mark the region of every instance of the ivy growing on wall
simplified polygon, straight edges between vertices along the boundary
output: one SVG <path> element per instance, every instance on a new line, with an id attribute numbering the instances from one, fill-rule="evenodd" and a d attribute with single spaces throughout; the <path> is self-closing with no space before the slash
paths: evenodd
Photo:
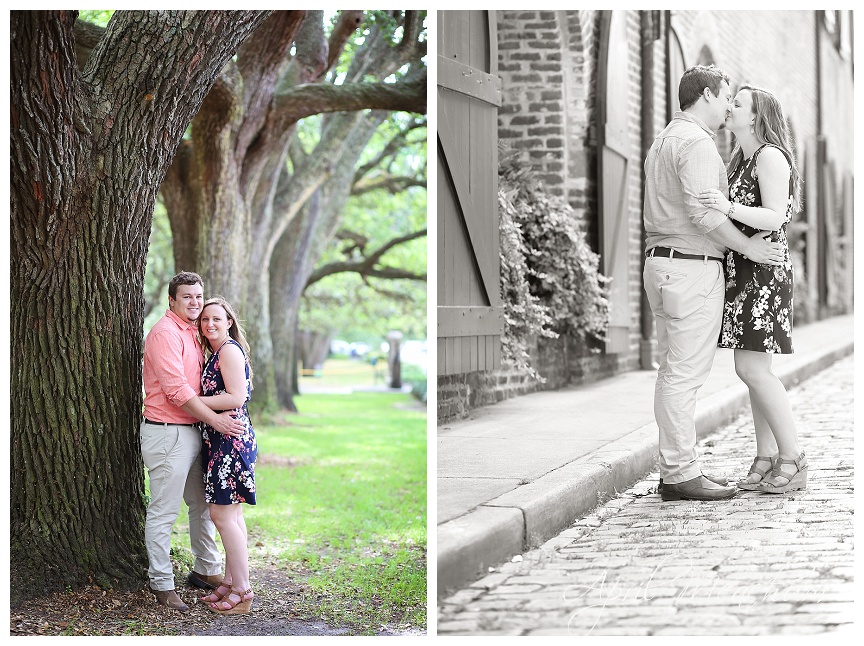
<path id="1" fill-rule="evenodd" d="M 519 368 L 528 369 L 533 377 L 542 380 L 530 364 L 529 347 L 533 337 L 555 337 L 565 333 L 584 340 L 590 337 L 604 341 L 609 319 L 608 278 L 598 272 L 599 257 L 588 245 L 576 214 L 565 198 L 545 192 L 541 181 L 531 167 L 520 159 L 519 153 L 500 145 L 499 182 L 500 247 L 505 329 L 502 341 L 503 356 Z"/>
<path id="2" fill-rule="evenodd" d="M 516 222 L 517 216 L 514 197 L 518 192 L 518 188 L 507 190 L 499 186 L 498 196 L 501 269 L 501 291 L 504 310 L 505 328 L 502 337 L 502 356 L 516 367 L 528 371 L 532 378 L 542 382 L 542 378 L 530 364 L 529 343 L 534 336 L 557 337 L 557 333 L 552 330 L 554 322 L 547 309 L 531 291 L 528 278 L 530 271 L 526 262 L 526 248 L 520 227 Z"/>

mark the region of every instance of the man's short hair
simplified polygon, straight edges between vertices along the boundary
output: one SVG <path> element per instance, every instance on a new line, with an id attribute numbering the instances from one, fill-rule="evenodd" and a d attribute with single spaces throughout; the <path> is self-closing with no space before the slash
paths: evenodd
<path id="1" fill-rule="evenodd" d="M 192 285 L 199 284 L 203 286 L 203 280 L 197 273 L 193 272 L 181 271 L 172 278 L 169 284 L 168 294 L 170 298 L 175 299 L 178 286 L 183 285 Z"/>
<path id="2" fill-rule="evenodd" d="M 679 83 L 678 94 L 680 109 L 685 110 L 693 105 L 700 97 L 705 87 L 708 87 L 715 96 L 719 96 L 720 86 L 723 81 L 729 84 L 729 75 L 713 65 L 696 65 L 685 70 Z"/>

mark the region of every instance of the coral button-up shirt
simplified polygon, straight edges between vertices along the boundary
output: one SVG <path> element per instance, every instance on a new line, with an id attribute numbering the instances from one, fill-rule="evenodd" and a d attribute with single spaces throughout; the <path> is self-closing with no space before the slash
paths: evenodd
<path id="1" fill-rule="evenodd" d="M 201 377 L 204 361 L 203 350 L 198 342 L 196 326 L 185 321 L 168 309 L 165 315 L 155 324 L 146 337 L 144 348 L 143 373 L 143 383 L 145 392 L 144 405 L 144 417 L 153 421 L 187 424 L 199 421 L 179 407 L 201 393 Z"/>

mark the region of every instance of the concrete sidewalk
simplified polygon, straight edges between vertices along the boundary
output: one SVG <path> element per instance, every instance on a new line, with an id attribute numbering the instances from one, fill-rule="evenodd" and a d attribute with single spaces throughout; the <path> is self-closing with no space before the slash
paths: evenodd
<path id="1" fill-rule="evenodd" d="M 628 488 L 653 468 L 657 459 L 658 430 L 653 418 L 653 391 L 656 371 L 635 371 L 583 386 L 526 395 L 473 411 L 471 418 L 439 426 L 437 444 L 437 525 L 438 597 L 484 575 L 488 569 L 548 540 L 595 507 L 600 501 Z M 774 371 L 788 388 L 853 352 L 853 318 L 850 314 L 795 328 L 793 334 L 794 354 L 775 356 Z M 696 423 L 700 439 L 730 420 L 749 403 L 746 388 L 734 373 L 733 351 L 718 349 L 711 375 L 700 391 Z"/>

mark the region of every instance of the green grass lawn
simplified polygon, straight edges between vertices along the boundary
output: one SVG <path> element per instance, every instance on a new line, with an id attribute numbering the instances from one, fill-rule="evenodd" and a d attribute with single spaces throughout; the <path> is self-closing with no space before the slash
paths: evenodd
<path id="1" fill-rule="evenodd" d="M 295 579 L 303 579 L 312 592 L 304 602 L 303 614 L 349 624 L 372 631 L 384 623 L 426 627 L 426 413 L 409 394 L 357 393 L 349 395 L 308 394 L 296 399 L 300 414 L 280 416 L 269 424 L 253 420 L 259 445 L 259 458 L 256 466 L 257 506 L 243 506 L 249 535 L 251 573 L 254 586 L 255 562 L 276 563 Z M 185 515 L 175 527 L 174 545 L 189 548 Z"/>
<path id="2" fill-rule="evenodd" d="M 326 360 L 321 371 L 315 376 L 300 376 L 300 391 L 305 393 L 304 386 L 314 389 L 337 388 L 344 388 L 354 386 L 369 386 L 386 383 L 388 377 L 386 360 L 380 360 L 376 367 L 361 359 L 355 360 L 331 357 Z"/>
<path id="3" fill-rule="evenodd" d="M 365 387 L 376 385 L 389 385 L 390 379 L 386 359 L 380 359 L 375 367 L 363 359 L 353 360 L 344 358 L 330 357 L 325 362 L 321 371 L 314 376 L 300 376 L 300 393 L 323 391 L 330 388 L 334 389 L 347 388 L 354 386 Z M 419 366 L 403 363 L 401 367 L 401 377 L 403 382 L 425 381 L 425 376 Z"/>

